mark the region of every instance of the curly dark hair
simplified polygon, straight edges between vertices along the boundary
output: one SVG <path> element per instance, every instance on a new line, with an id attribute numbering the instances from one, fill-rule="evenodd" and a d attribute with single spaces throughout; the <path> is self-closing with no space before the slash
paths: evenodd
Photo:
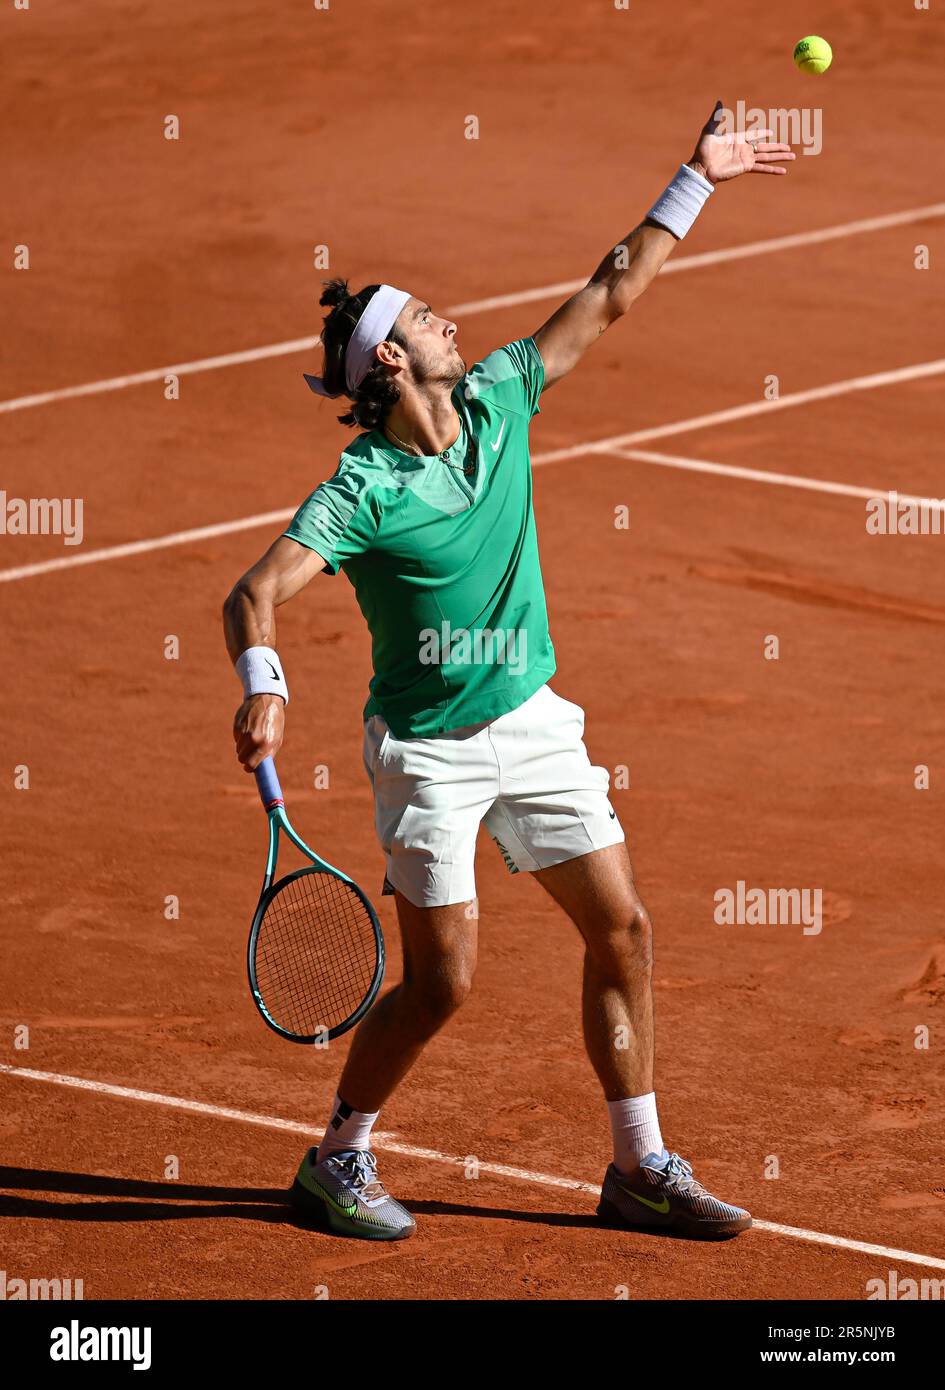
<path id="1" fill-rule="evenodd" d="M 375 284 L 365 287 L 357 294 L 350 294 L 346 280 L 338 278 L 325 282 L 319 305 L 328 307 L 330 311 L 325 317 L 321 337 L 324 353 L 323 378 L 328 390 L 349 395 L 345 375 L 345 353 L 352 333 L 369 300 L 381 286 Z M 344 425 L 370 430 L 382 425 L 389 410 L 400 398 L 399 389 L 382 363 L 377 362 L 368 372 L 352 399 L 352 407 L 337 418 Z M 404 348 L 408 345 L 392 328 L 388 339 Z"/>

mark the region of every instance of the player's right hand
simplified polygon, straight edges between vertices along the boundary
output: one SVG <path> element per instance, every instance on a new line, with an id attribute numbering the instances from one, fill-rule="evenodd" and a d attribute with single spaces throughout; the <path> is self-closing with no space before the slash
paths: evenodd
<path id="1" fill-rule="evenodd" d="M 280 696 L 267 694 L 257 694 L 249 697 L 239 707 L 234 718 L 233 730 L 237 756 L 246 772 L 253 772 L 266 757 L 273 756 L 280 750 L 284 735 L 285 705 Z"/>

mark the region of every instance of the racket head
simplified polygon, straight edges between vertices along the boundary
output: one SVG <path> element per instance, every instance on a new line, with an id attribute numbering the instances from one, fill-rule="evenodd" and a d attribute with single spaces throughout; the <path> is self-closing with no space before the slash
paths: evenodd
<path id="1" fill-rule="evenodd" d="M 368 898 L 353 881 L 324 867 L 306 866 L 280 878 L 261 894 L 249 937 L 247 965 L 253 999 L 267 1025 L 285 1039 L 303 1044 L 330 1041 L 354 1027 L 372 1007 L 381 985 L 385 968 L 385 946 L 377 916 Z"/>

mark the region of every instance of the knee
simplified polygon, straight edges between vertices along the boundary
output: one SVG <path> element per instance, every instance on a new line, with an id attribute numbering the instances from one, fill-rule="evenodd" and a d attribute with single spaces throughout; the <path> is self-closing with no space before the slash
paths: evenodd
<path id="1" fill-rule="evenodd" d="M 621 919 L 615 922 L 611 928 L 588 942 L 588 950 L 598 967 L 609 975 L 617 977 L 651 972 L 653 961 L 653 930 L 651 920 L 642 904 L 638 903 L 632 905 Z"/>
<path id="2" fill-rule="evenodd" d="M 653 962 L 653 929 L 651 919 L 642 904 L 638 904 L 631 914 L 627 933 L 631 942 L 631 948 L 641 967 L 649 971 Z"/>
<path id="3" fill-rule="evenodd" d="M 425 973 L 404 983 L 407 1017 L 411 1030 L 421 1037 L 431 1036 L 446 1024 L 468 998 L 472 990 L 473 972 L 463 963 L 446 962 L 443 968 Z"/>

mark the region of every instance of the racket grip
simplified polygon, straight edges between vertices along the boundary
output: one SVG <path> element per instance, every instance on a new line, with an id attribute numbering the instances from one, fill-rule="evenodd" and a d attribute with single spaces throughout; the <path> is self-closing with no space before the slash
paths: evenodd
<path id="1" fill-rule="evenodd" d="M 277 806 L 284 806 L 284 800 L 273 757 L 266 757 L 255 770 L 255 776 L 259 792 L 263 805 L 267 812 Z"/>

